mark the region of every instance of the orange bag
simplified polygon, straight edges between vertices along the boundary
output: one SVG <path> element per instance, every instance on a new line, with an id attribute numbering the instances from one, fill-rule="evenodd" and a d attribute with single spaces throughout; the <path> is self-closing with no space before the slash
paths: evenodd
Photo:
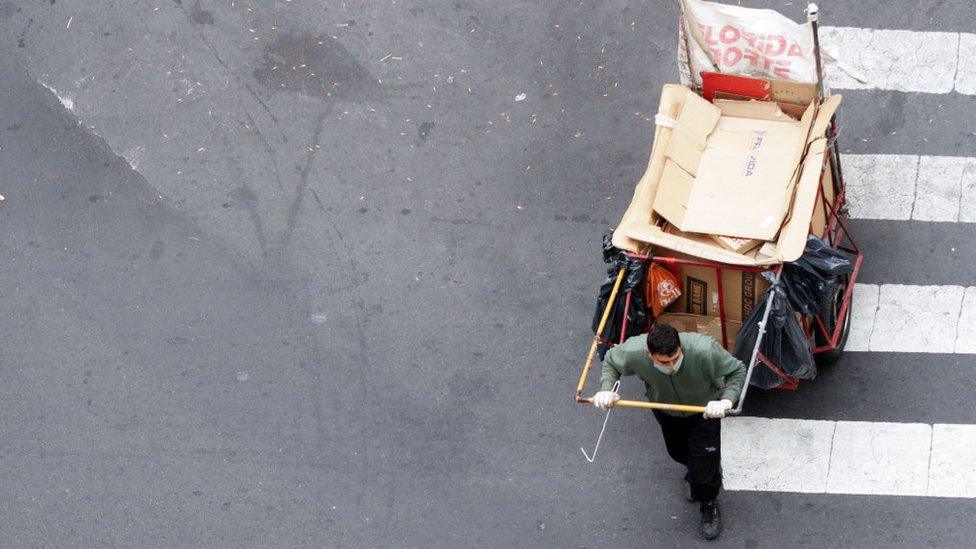
<path id="1" fill-rule="evenodd" d="M 647 294 L 649 302 L 655 317 L 659 316 L 665 309 L 669 305 L 679 298 L 682 295 L 679 278 L 670 271 L 656 263 L 652 263 L 648 277 Z"/>

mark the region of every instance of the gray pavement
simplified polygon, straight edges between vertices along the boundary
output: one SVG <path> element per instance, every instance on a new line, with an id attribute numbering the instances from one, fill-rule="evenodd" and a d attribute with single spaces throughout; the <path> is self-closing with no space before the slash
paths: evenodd
<path id="1" fill-rule="evenodd" d="M 586 464 L 577 447 L 592 445 L 602 418 L 570 401 L 602 272 L 600 237 L 619 218 L 647 161 L 659 88 L 675 79 L 673 2 L 368 2 L 146 0 L 134 2 L 0 2 L 0 194 L 0 293 L 9 313 L 0 317 L 0 441 L 0 541 L 8 546 L 626 547 L 697 546 L 697 510 L 682 500 L 679 469 L 668 460 L 651 416 L 621 412 L 611 422 L 597 463 Z M 722 547 L 967 545 L 975 533 L 973 500 L 728 492 Z M 859 354 L 846 357 L 795 393 L 755 393 L 748 412 L 772 417 L 973 423 L 971 360 L 953 355 Z M 865 282 L 973 285 L 972 246 L 962 242 L 952 258 L 940 246 L 969 236 L 910 221 L 897 226 L 914 251 L 894 254 L 885 228 L 858 221 L 868 262 Z M 894 114 L 870 92 L 855 92 L 846 106 L 847 135 L 879 138 L 846 140 L 853 152 L 973 155 L 974 143 L 966 119 L 949 115 L 922 148 L 906 137 L 934 107 L 926 97 Z M 821 5 L 826 24 L 973 32 L 958 3 Z M 884 137 L 864 111 L 889 116 Z M 971 99 L 949 95 L 951 105 L 968 113 Z"/>

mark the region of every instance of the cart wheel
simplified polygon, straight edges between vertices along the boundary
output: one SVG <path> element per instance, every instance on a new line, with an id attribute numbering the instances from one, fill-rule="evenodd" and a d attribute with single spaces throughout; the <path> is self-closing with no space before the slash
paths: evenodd
<path id="1" fill-rule="evenodd" d="M 828 318 L 824 321 L 829 333 L 833 331 L 835 324 L 834 320 L 839 312 L 849 283 L 849 276 L 844 276 L 830 286 L 822 310 L 829 312 Z M 853 295 L 852 300 L 847 309 L 836 348 L 831 350 L 820 353 L 814 356 L 819 364 L 830 364 L 839 359 L 843 352 L 850 330 Z M 822 346 L 829 343 L 829 338 L 824 337 L 819 330 L 814 330 L 816 346 Z"/>

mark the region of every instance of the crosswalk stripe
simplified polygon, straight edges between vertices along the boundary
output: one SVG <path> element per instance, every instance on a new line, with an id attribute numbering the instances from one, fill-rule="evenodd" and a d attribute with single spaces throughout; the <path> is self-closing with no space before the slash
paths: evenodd
<path id="1" fill-rule="evenodd" d="M 976 222 L 976 158 L 940 156 L 846 154 L 841 157 L 851 218 L 931 221 L 938 222 Z"/>
<path id="2" fill-rule="evenodd" d="M 875 89 L 927 93 L 949 93 L 953 91 L 964 94 L 976 94 L 976 35 L 968 33 L 938 32 L 924 32 L 827 26 L 820 29 L 821 41 L 825 49 L 832 51 L 845 63 L 867 80 L 863 83 L 835 67 L 828 65 L 828 81 L 833 89 Z"/>
<path id="3" fill-rule="evenodd" d="M 946 286 L 922 286 L 891 284 L 878 285 L 857 283 L 854 288 L 853 297 L 851 331 L 845 349 L 849 351 L 938 353 L 976 353 L 976 287 Z"/>
<path id="4" fill-rule="evenodd" d="M 750 417 L 738 417 L 723 421 L 722 463 L 725 489 L 731 490 L 976 498 L 976 425 L 966 425 L 777 419 Z"/>

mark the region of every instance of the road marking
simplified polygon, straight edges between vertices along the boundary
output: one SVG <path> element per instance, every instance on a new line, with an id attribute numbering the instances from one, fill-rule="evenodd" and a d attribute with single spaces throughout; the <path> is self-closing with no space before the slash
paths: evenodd
<path id="1" fill-rule="evenodd" d="M 958 53 L 959 63 L 955 83 L 955 88 L 958 93 L 971 95 L 976 94 L 976 34 L 962 33 L 960 37 L 959 55 Z"/>
<path id="2" fill-rule="evenodd" d="M 920 286 L 891 284 L 879 285 L 858 283 L 854 287 L 851 329 L 845 350 L 852 351 L 936 353 L 976 353 L 976 287 L 946 286 Z"/>
<path id="3" fill-rule="evenodd" d="M 824 48 L 836 54 L 842 62 L 848 65 L 867 80 L 863 83 L 833 66 L 827 67 L 827 78 L 831 87 L 837 89 L 878 89 L 911 92 L 976 94 L 976 35 L 968 33 L 934 32 L 921 32 L 901 30 L 887 30 L 845 27 L 820 27 L 820 37 Z"/>
<path id="4" fill-rule="evenodd" d="M 966 157 L 899 155 L 866 155 L 848 154 L 842 156 L 842 165 L 847 186 L 847 199 L 851 217 L 865 219 L 914 220 L 941 222 L 976 222 L 976 158 Z"/>
<path id="5" fill-rule="evenodd" d="M 723 421 L 723 468 L 725 489 L 732 490 L 976 498 L 976 425 L 965 425 L 806 420 L 739 417 Z"/>

